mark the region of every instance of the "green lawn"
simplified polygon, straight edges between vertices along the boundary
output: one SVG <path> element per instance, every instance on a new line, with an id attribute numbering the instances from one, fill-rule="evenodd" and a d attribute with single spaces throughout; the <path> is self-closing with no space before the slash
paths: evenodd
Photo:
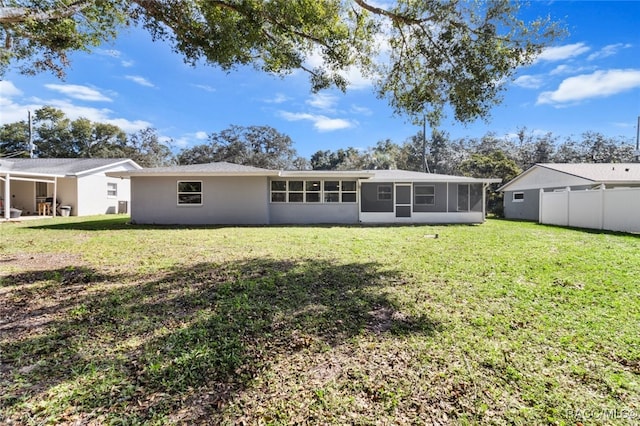
<path id="1" fill-rule="evenodd" d="M 179 228 L 131 226 L 122 215 L 0 224 L 0 423 L 31 424 L 318 424 L 613 424 L 640 423 L 640 240 L 638 236 L 548 227 L 530 223 L 491 220 L 481 226 L 319 227 L 235 227 Z"/>

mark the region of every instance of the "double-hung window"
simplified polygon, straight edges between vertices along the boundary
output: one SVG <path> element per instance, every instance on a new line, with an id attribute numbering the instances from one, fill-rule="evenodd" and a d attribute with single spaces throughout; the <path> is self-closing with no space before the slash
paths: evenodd
<path id="1" fill-rule="evenodd" d="M 424 205 L 431 206 L 435 205 L 435 185 L 416 185 L 414 189 L 414 196 L 416 205 Z"/>
<path id="2" fill-rule="evenodd" d="M 108 182 L 107 185 L 107 197 L 112 198 L 116 198 L 117 196 L 117 183 Z"/>
<path id="3" fill-rule="evenodd" d="M 202 185 L 202 181 L 178 181 L 177 186 L 177 205 L 202 205 L 203 196 Z"/>

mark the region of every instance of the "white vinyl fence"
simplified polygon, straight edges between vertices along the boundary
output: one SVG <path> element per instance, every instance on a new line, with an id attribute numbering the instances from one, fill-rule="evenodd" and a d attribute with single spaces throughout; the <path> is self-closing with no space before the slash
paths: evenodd
<path id="1" fill-rule="evenodd" d="M 540 223 L 547 224 L 627 232 L 640 232 L 640 188 L 622 188 L 606 189 L 602 188 L 598 190 L 589 190 L 550 192 L 540 191 L 540 204 L 539 219 Z"/>

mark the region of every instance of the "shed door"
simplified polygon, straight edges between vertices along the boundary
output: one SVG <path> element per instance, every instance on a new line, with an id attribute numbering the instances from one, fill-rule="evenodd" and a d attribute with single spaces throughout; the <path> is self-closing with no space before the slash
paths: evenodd
<path id="1" fill-rule="evenodd" d="M 412 184 L 395 184 L 395 216 L 398 218 L 411 217 L 412 203 Z"/>

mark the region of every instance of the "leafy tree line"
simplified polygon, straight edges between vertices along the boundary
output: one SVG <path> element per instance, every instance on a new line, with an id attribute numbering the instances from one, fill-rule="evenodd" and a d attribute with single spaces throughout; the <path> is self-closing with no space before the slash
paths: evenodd
<path id="1" fill-rule="evenodd" d="M 479 138 L 470 137 L 451 139 L 446 132 L 435 131 L 427 138 L 420 132 L 401 143 L 395 143 L 389 139 L 380 141 L 374 146 L 360 151 L 350 147 L 333 151 L 319 150 L 310 157 L 310 168 L 318 170 L 385 169 L 401 169 L 445 174 L 490 177 L 485 172 L 493 172 L 493 177 L 508 177 L 504 172 L 510 171 L 517 174 L 537 163 L 615 163 L 630 162 L 634 160 L 634 146 L 629 138 L 606 136 L 597 132 L 588 131 L 578 136 L 570 136 L 563 139 L 550 133 L 539 135 L 522 128 L 513 136 L 500 137 L 491 132 Z M 494 171 L 487 165 L 492 163 L 496 164 Z M 495 173 L 501 169 L 502 173 Z"/>
<path id="2" fill-rule="evenodd" d="M 149 128 L 128 134 L 117 126 L 110 124 L 94 122 L 85 118 L 69 119 L 63 111 L 53 107 L 45 106 L 35 111 L 32 121 L 32 132 L 31 139 L 34 146 L 33 155 L 39 158 L 131 158 L 143 167 L 155 167 L 176 164 L 191 164 L 226 161 L 238 164 L 273 169 L 309 169 L 308 160 L 298 156 L 290 137 L 269 126 L 253 126 L 245 127 L 232 125 L 227 129 L 209 135 L 207 143 L 180 150 L 176 155 L 172 150 L 172 141 L 162 142 L 155 129 Z M 0 157 L 26 158 L 32 154 L 29 142 L 29 123 L 25 120 L 0 126 Z"/>
<path id="3" fill-rule="evenodd" d="M 34 145 L 33 154 L 40 158 L 131 158 L 143 167 L 153 167 L 171 164 L 175 161 L 169 145 L 162 142 L 155 129 L 148 128 L 129 135 L 117 126 L 105 123 L 93 122 L 85 118 L 69 119 L 61 110 L 48 106 L 35 110 L 32 122 L 32 133 L 31 138 Z M 0 126 L 0 157 L 29 157 L 31 150 L 29 142 L 29 123 L 25 120 Z"/>
<path id="4" fill-rule="evenodd" d="M 232 126 L 219 132 L 210 134 L 206 143 L 183 149 L 176 154 L 171 151 L 171 141 L 165 143 L 161 141 L 155 129 L 145 129 L 129 135 L 115 125 L 95 122 L 82 117 L 72 121 L 61 110 L 47 106 L 35 111 L 32 129 L 36 156 L 42 158 L 61 158 L 92 157 L 131 158 L 145 167 L 163 166 L 173 164 L 192 164 L 221 161 L 272 169 L 354 170 L 359 169 L 399 169 L 458 175 L 472 175 L 482 177 L 499 177 L 507 180 L 536 163 L 555 162 L 633 162 L 633 145 L 630 139 L 606 136 L 596 132 L 586 132 L 578 137 L 573 136 L 562 139 L 550 133 L 539 135 L 521 128 L 514 137 L 499 137 L 492 133 L 476 138 L 451 139 L 447 133 L 435 131 L 426 139 L 421 132 L 400 143 L 385 139 L 364 150 L 349 147 L 333 151 L 320 149 L 308 159 L 298 156 L 290 137 L 269 126 Z M 0 156 L 29 156 L 29 125 L 25 120 L 0 126 Z"/>
<path id="5" fill-rule="evenodd" d="M 334 151 L 324 150 L 318 151 L 311 156 L 310 167 L 317 170 L 388 169 L 400 169 L 418 171 L 428 171 L 433 173 L 491 178 L 500 178 L 504 184 L 514 178 L 523 171 L 538 163 L 610 163 L 632 162 L 634 147 L 631 140 L 619 137 L 608 137 L 600 133 L 588 131 L 578 137 L 572 136 L 562 139 L 550 133 L 537 135 L 523 128 L 518 131 L 516 137 L 499 137 L 490 132 L 479 138 L 450 139 L 446 133 L 434 131 L 430 138 L 423 138 L 422 131 L 399 144 L 386 139 L 363 151 L 359 151 L 351 147 Z M 490 190 L 488 197 L 488 211 L 498 215 L 502 215 L 502 194 Z M 495 183 L 491 189 L 496 190 L 500 185 Z"/>

